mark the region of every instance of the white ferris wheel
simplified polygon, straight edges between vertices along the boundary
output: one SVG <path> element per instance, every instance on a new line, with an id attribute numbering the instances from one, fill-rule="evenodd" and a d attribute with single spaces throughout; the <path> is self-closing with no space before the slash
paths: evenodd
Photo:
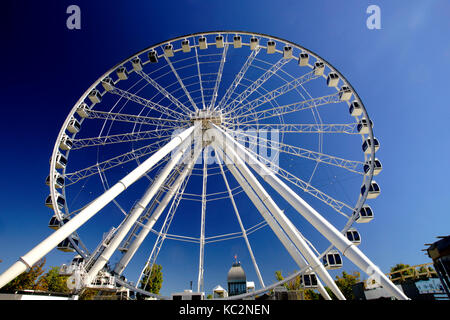
<path id="1" fill-rule="evenodd" d="M 328 286 L 339 299 L 345 299 L 327 270 L 341 268 L 345 256 L 398 299 L 408 299 L 358 248 L 361 238 L 356 225 L 372 221 L 373 213 L 365 200 L 376 198 L 381 190 L 373 178 L 383 169 L 375 154 L 380 144 L 373 134 L 372 123 L 362 101 L 345 77 L 328 62 L 314 53 L 290 41 L 262 34 L 237 31 L 199 33 L 174 38 L 145 49 L 114 66 L 89 87 L 70 111 L 59 132 L 50 162 L 50 173 L 47 180 L 50 192 L 45 204 L 54 211 L 48 226 L 56 231 L 22 257 L 0 276 L 0 288 L 55 248 L 77 254 L 70 265 L 61 271 L 76 277 L 76 288 L 93 287 L 113 290 L 119 287 L 126 287 L 139 293 L 152 296 L 142 284 L 168 241 L 195 251 L 196 290 L 201 293 L 209 270 L 204 256 L 209 244 L 239 240 L 246 249 L 259 284 L 254 292 L 228 298 L 235 299 L 262 293 L 300 274 L 304 288 L 317 289 L 325 299 L 331 299 L 324 287 Z M 269 232 L 281 250 L 285 250 L 295 263 L 297 272 L 277 283 L 263 278 L 259 258 L 265 253 L 253 251 L 252 236 L 264 237 Z M 139 250 L 146 256 L 134 283 L 125 278 L 126 269 Z"/>

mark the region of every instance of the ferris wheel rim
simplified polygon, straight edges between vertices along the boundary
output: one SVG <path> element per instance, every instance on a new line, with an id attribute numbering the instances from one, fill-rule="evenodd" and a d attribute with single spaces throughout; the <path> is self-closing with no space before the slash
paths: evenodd
<path id="1" fill-rule="evenodd" d="M 368 121 L 370 121 L 369 116 L 362 100 L 359 96 L 357 92 L 341 72 L 330 63 L 314 52 L 299 45 L 291 41 L 274 36 L 261 33 L 242 31 L 228 30 L 230 31 L 216 31 L 200 32 L 176 37 L 150 46 L 138 52 L 123 60 L 111 68 L 100 77 L 88 88 L 74 105 L 62 126 L 55 143 L 52 154 L 50 165 L 50 192 L 55 214 L 62 222 L 63 218 L 60 214 L 56 200 L 56 192 L 54 177 L 54 173 L 57 172 L 56 167 L 56 158 L 59 153 L 58 143 L 64 134 L 67 126 L 71 118 L 75 113 L 77 108 L 87 97 L 90 92 L 101 83 L 101 81 L 119 67 L 130 61 L 134 58 L 154 48 L 189 37 L 201 36 L 215 34 L 240 34 L 261 36 L 269 39 L 273 39 L 284 43 L 292 45 L 310 54 L 324 62 L 332 70 L 336 72 L 343 81 L 345 85 L 349 86 L 357 101 L 361 104 L 363 114 Z M 355 211 L 358 212 L 364 204 L 366 200 L 370 184 L 373 179 L 374 164 L 375 156 L 375 147 L 372 143 L 369 158 L 372 163 L 368 174 L 363 176 L 363 180 L 366 190 L 364 194 L 360 196 L 355 207 Z M 356 218 L 353 215 L 341 232 L 347 231 L 352 225 Z M 368 138 L 374 139 L 373 130 L 371 126 L 369 126 Z M 75 247 L 78 253 L 82 254 L 86 252 L 80 249 Z M 65 188 L 63 188 L 63 195 L 65 195 Z M 69 155 L 70 150 L 65 154 Z M 63 175 L 66 169 L 64 167 Z M 327 250 L 328 252 L 333 246 Z M 65 207 L 68 207 L 66 202 Z M 325 251 L 322 255 L 326 254 Z M 67 213 L 67 208 L 65 208 Z"/>

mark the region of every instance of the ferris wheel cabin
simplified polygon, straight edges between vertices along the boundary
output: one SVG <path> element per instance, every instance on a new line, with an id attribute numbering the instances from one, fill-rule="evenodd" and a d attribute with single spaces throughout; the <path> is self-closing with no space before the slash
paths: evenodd
<path id="1" fill-rule="evenodd" d="M 48 226 L 50 228 L 54 230 L 56 230 L 60 228 L 61 226 L 62 225 L 68 222 L 69 220 L 68 218 L 64 218 L 62 224 L 60 221 L 56 216 L 57 215 L 53 215 L 50 220 Z"/>
<path id="2" fill-rule="evenodd" d="M 367 118 L 362 118 L 358 123 L 357 125 L 357 129 L 360 134 L 368 134 L 369 132 L 369 124 L 371 128 L 372 126 L 373 128 L 373 122 L 370 120 L 365 119 Z"/>
<path id="3" fill-rule="evenodd" d="M 65 203 L 65 199 L 60 193 L 56 192 L 56 202 L 59 210 L 62 210 L 64 207 Z M 49 208 L 54 209 L 51 197 L 51 195 L 50 195 L 46 198 L 45 203 L 45 205 Z"/>
<path id="4" fill-rule="evenodd" d="M 117 75 L 120 80 L 127 80 L 128 78 L 128 73 L 125 67 L 121 66 L 116 69 L 116 73 Z"/>
<path id="5" fill-rule="evenodd" d="M 76 112 L 81 118 L 85 118 L 89 117 L 89 115 L 90 107 L 85 103 L 81 103 L 78 107 Z"/>
<path id="6" fill-rule="evenodd" d="M 75 250 L 75 249 L 70 240 L 68 239 L 70 238 L 66 238 L 57 245 L 57 249 L 64 252 L 74 252 Z M 72 236 L 72 240 L 75 244 L 77 247 L 79 243 L 79 239 L 75 236 Z"/>
<path id="7" fill-rule="evenodd" d="M 362 149 L 366 155 L 371 153 L 371 148 L 372 140 L 369 136 L 363 143 L 362 145 Z M 378 140 L 379 139 L 374 138 L 373 141 L 375 149 L 375 153 L 376 152 L 379 150 L 380 144 Z"/>
<path id="8" fill-rule="evenodd" d="M 61 139 L 60 141 L 59 148 L 66 151 L 71 149 L 73 145 L 73 143 L 70 138 L 66 135 L 64 134 Z"/>
<path id="9" fill-rule="evenodd" d="M 164 53 L 166 57 L 172 57 L 174 56 L 173 45 L 171 44 L 167 44 L 164 48 Z"/>
<path id="10" fill-rule="evenodd" d="M 250 49 L 252 50 L 256 50 L 259 44 L 259 39 L 255 37 L 252 37 L 250 40 Z"/>
<path id="11" fill-rule="evenodd" d="M 374 217 L 373 212 L 370 206 L 366 205 L 364 205 L 360 210 L 358 216 L 355 221 L 358 223 L 366 223 L 371 221 Z"/>
<path id="12" fill-rule="evenodd" d="M 107 77 L 102 80 L 102 84 L 103 88 L 107 91 L 112 91 L 114 88 L 114 83 L 112 78 L 111 77 Z"/>
<path id="13" fill-rule="evenodd" d="M 340 90 L 339 91 L 339 97 L 341 101 L 347 101 L 351 99 L 352 95 L 353 94 L 351 88 L 347 86 L 342 86 Z"/>
<path id="14" fill-rule="evenodd" d="M 314 74 L 317 76 L 322 76 L 324 72 L 325 66 L 323 62 L 321 61 L 316 61 L 314 65 Z"/>
<path id="15" fill-rule="evenodd" d="M 237 35 L 233 37 L 233 42 L 234 48 L 241 48 L 242 46 L 242 41 L 241 36 Z"/>
<path id="16" fill-rule="evenodd" d="M 60 188 L 64 187 L 64 181 L 65 183 L 63 176 L 56 172 L 54 175 L 54 187 L 56 188 Z M 45 182 L 47 186 L 50 186 L 50 176 L 51 175 L 47 176 L 47 177 Z"/>
<path id="17" fill-rule="evenodd" d="M 370 184 L 367 196 L 367 199 L 373 199 L 377 198 L 380 194 L 380 188 L 376 181 L 372 180 Z M 363 195 L 364 194 L 366 190 L 366 186 L 364 184 L 361 188 L 361 195 Z"/>
<path id="18" fill-rule="evenodd" d="M 224 42 L 223 38 L 224 39 L 222 35 L 217 35 L 219 36 L 216 36 L 215 40 L 216 44 L 216 48 L 223 48 L 224 46 Z"/>
<path id="19" fill-rule="evenodd" d="M 301 275 L 300 282 L 301 280 L 301 285 L 306 289 L 314 289 L 318 287 L 318 283 L 316 275 L 313 273 L 309 274 L 305 274 Z"/>
<path id="20" fill-rule="evenodd" d="M 143 69 L 141 59 L 139 57 L 135 57 L 131 62 L 134 70 L 137 72 L 142 70 Z"/>
<path id="21" fill-rule="evenodd" d="M 275 53 L 276 47 L 276 45 L 274 41 L 273 40 L 269 40 L 267 43 L 267 54 L 271 54 Z"/>
<path id="22" fill-rule="evenodd" d="M 349 241 L 356 245 L 359 245 L 361 242 L 361 238 L 359 233 L 356 229 L 352 228 L 346 231 L 346 236 Z"/>
<path id="23" fill-rule="evenodd" d="M 293 50 L 291 46 L 285 46 L 283 49 L 283 58 L 286 59 L 291 59 L 293 56 Z"/>
<path id="24" fill-rule="evenodd" d="M 73 133 L 77 133 L 81 129 L 81 125 L 79 121 L 77 119 L 73 118 L 69 121 L 69 122 L 66 129 L 70 132 Z"/>
<path id="25" fill-rule="evenodd" d="M 66 167 L 67 163 L 67 158 L 65 156 L 60 153 L 58 153 L 56 157 L 55 167 L 58 169 L 64 169 Z"/>
<path id="26" fill-rule="evenodd" d="M 151 64 L 152 63 L 157 63 L 158 61 L 158 56 L 155 50 L 150 50 L 148 53 L 148 58 Z"/>
<path id="27" fill-rule="evenodd" d="M 300 53 L 298 63 L 301 66 L 307 66 L 309 62 L 309 55 L 306 53 Z"/>
<path id="28" fill-rule="evenodd" d="M 330 250 L 323 258 L 323 263 L 326 269 L 332 270 L 341 268 L 342 266 L 343 265 L 341 256 L 338 251 L 334 250 Z"/>
<path id="29" fill-rule="evenodd" d="M 186 53 L 191 51 L 190 44 L 190 43 L 188 39 L 186 39 L 181 42 L 182 47 L 182 51 Z"/>
<path id="30" fill-rule="evenodd" d="M 374 165 L 373 175 L 377 175 L 381 172 L 382 168 L 382 164 L 381 163 L 377 158 L 375 158 Z M 367 160 L 369 161 L 366 161 L 363 168 L 364 168 L 365 175 L 366 174 L 368 174 L 370 170 L 372 164 L 372 160 Z"/>
<path id="31" fill-rule="evenodd" d="M 357 117 L 361 115 L 362 113 L 362 108 L 361 104 L 357 101 L 353 101 L 355 102 L 352 102 L 349 108 L 349 112 L 352 116 Z"/>
<path id="32" fill-rule="evenodd" d="M 335 87 L 337 86 L 339 81 L 339 77 L 337 73 L 333 72 L 330 72 L 327 78 L 327 86 L 330 87 Z"/>
<path id="33" fill-rule="evenodd" d="M 199 47 L 199 48 L 203 50 L 208 48 L 207 41 L 206 37 L 203 36 L 198 39 Z"/>

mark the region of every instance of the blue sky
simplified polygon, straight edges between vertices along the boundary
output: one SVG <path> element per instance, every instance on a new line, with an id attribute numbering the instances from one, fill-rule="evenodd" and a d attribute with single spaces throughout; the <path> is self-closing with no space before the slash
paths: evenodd
<path id="1" fill-rule="evenodd" d="M 0 160 L 2 182 L 0 220 L 0 272 L 52 232 L 46 227 L 51 214 L 43 202 L 49 191 L 44 181 L 49 169 L 49 158 L 60 127 L 72 106 L 91 83 L 113 65 L 141 49 L 176 36 L 210 30 L 243 30 L 269 34 L 295 42 L 319 54 L 344 74 L 362 98 L 374 124 L 374 131 L 382 146 L 376 156 L 382 160 L 384 170 L 376 179 L 382 190 L 381 197 L 370 203 L 377 217 L 369 224 L 358 226 L 363 238 L 361 249 L 386 273 L 392 265 L 401 262 L 413 265 L 431 261 L 420 249 L 440 235 L 448 235 L 450 220 L 447 211 L 449 193 L 447 189 L 449 157 L 448 139 L 450 132 L 448 121 L 450 114 L 446 97 L 450 67 L 450 43 L 447 38 L 450 26 L 448 1 L 210 1 L 124 2 L 52 1 L 45 5 L 21 1 L 5 3 L 1 14 L 2 68 L 0 89 L 3 113 L 0 122 L 2 156 Z M 231 264 L 234 253 L 238 253 L 250 278 L 256 281 L 242 241 L 222 244 L 231 247 L 229 256 L 216 257 L 213 250 L 206 254 L 211 264 L 211 273 L 205 285 L 208 291 L 218 283 L 225 285 L 225 274 Z M 79 4 L 82 16 L 82 30 L 67 30 L 65 9 L 71 4 Z M 366 9 L 372 3 L 381 7 L 381 30 L 366 29 Z M 168 248 L 167 261 L 192 261 L 194 270 L 198 256 L 185 256 L 175 246 Z M 261 264 L 267 264 L 266 278 L 271 278 L 271 261 L 288 259 L 287 254 L 274 249 Z M 54 250 L 47 257 L 49 265 L 58 265 L 69 260 L 71 256 Z M 187 287 L 188 283 L 181 278 L 162 287 L 164 294 Z M 268 236 L 255 245 L 255 252 L 262 250 L 273 240 Z M 286 273 L 292 271 L 292 264 L 281 263 L 280 268 Z M 343 267 L 347 271 L 357 270 L 350 262 Z M 183 282 L 176 289 L 175 281 Z"/>

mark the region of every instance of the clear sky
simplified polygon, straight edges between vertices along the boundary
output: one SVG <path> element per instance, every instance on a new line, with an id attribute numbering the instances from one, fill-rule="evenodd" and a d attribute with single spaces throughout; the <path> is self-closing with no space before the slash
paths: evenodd
<path id="1" fill-rule="evenodd" d="M 51 214 L 43 203 L 49 191 L 44 182 L 49 170 L 49 159 L 60 127 L 72 106 L 93 81 L 115 64 L 141 49 L 176 36 L 210 30 L 242 30 L 269 34 L 295 42 L 319 54 L 343 73 L 362 99 L 374 123 L 374 132 L 382 145 L 377 155 L 383 162 L 383 171 L 376 179 L 382 190 L 381 196 L 370 203 L 377 217 L 372 222 L 359 228 L 363 238 L 361 249 L 386 273 L 395 263 L 419 264 L 431 261 L 422 251 L 424 244 L 434 242 L 436 236 L 449 235 L 448 199 L 449 161 L 450 113 L 446 96 L 449 86 L 450 64 L 449 19 L 450 5 L 449 1 L 260 1 L 189 1 L 95 1 L 48 1 L 46 5 L 22 1 L 8 1 L 3 4 L 0 21 L 2 70 L 0 80 L 2 114 L 0 121 L 2 155 L 0 159 L 1 176 L 0 239 L 0 272 L 52 232 L 47 226 Z M 225 287 L 226 272 L 232 263 L 232 254 L 238 252 L 250 279 L 256 281 L 249 259 L 245 260 L 245 246 L 242 241 L 233 245 L 229 256 L 211 263 L 215 269 L 205 283 L 207 292 L 218 283 Z M 66 7 L 75 3 L 81 7 L 81 30 L 67 30 L 66 25 Z M 373 3 L 381 7 L 381 30 L 370 30 L 366 27 L 367 7 Z M 72 256 L 54 250 L 47 257 L 47 266 L 66 263 Z M 274 250 L 262 265 L 285 259 L 287 254 Z M 188 287 L 188 283 L 176 286 L 172 283 L 162 287 L 165 294 Z M 281 262 L 278 268 L 287 273 L 292 271 L 292 265 Z M 357 269 L 350 263 L 346 263 L 343 270 L 350 272 Z M 270 279 L 272 268 L 267 266 L 266 277 Z M 174 249 L 172 260 L 182 256 Z M 198 257 L 183 257 L 191 260 L 196 264 Z"/>

